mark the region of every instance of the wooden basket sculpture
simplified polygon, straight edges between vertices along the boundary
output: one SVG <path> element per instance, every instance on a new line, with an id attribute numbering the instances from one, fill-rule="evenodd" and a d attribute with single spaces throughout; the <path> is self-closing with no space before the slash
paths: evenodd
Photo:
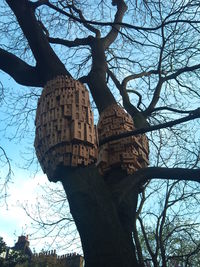
<path id="1" fill-rule="evenodd" d="M 99 149 L 97 165 L 101 174 L 104 175 L 112 169 L 119 167 L 127 172 L 127 174 L 132 174 L 137 170 L 141 168 L 146 167 L 149 163 L 148 157 L 149 151 L 148 140 L 146 135 L 138 135 L 120 139 L 115 141 L 111 141 L 99 147 Z M 99 140 L 103 140 L 104 138 L 117 135 L 124 132 L 131 131 L 135 129 L 133 121 L 130 115 L 124 111 L 125 110 L 118 105 L 114 104 L 103 111 L 100 117 L 97 128 L 98 128 L 98 136 Z"/>
<path id="2" fill-rule="evenodd" d="M 54 181 L 59 179 L 58 172 L 60 166 L 66 166 L 73 167 L 81 165 L 86 166 L 96 162 L 97 156 L 97 139 L 96 128 L 94 125 L 93 114 L 91 110 L 88 91 L 83 84 L 71 78 L 64 76 L 59 76 L 47 83 L 38 102 L 35 124 L 36 126 L 35 148 L 38 159 L 43 170 L 47 175 L 49 179 Z"/>

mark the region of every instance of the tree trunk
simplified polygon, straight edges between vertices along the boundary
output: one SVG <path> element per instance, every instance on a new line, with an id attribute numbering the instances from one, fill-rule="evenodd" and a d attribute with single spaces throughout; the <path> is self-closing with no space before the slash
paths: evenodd
<path id="1" fill-rule="evenodd" d="M 113 95 L 109 89 L 107 83 L 106 78 L 107 68 L 107 64 L 105 54 L 105 48 L 103 47 L 103 43 L 101 39 L 97 39 L 91 38 L 90 47 L 91 47 L 92 55 L 92 67 L 90 73 L 89 72 L 87 83 L 90 89 L 90 91 L 94 100 L 96 105 L 99 112 L 100 113 L 106 108 L 110 105 L 117 103 Z"/>
<path id="2" fill-rule="evenodd" d="M 35 11 L 33 7 L 33 3 L 29 1 L 25 0 L 5 0 L 14 13 L 19 24 L 28 42 L 32 52 L 36 61 L 36 65 L 39 76 L 43 85 L 48 81 L 54 78 L 59 75 L 66 75 L 71 76 L 69 72 L 66 69 L 64 65 L 58 57 L 50 45 L 47 37 L 44 33 L 35 15 Z"/>
<path id="3" fill-rule="evenodd" d="M 129 267 L 138 266 L 137 261 L 135 256 L 135 252 L 130 231 L 126 231 L 122 224 L 120 216 L 113 199 L 112 194 L 101 176 L 97 172 L 95 168 L 90 167 L 88 168 L 79 168 L 79 170 L 69 170 L 66 168 L 62 170 L 62 181 L 64 189 L 68 197 L 71 212 L 74 219 L 81 238 L 82 246 L 83 248 L 86 267 Z"/>

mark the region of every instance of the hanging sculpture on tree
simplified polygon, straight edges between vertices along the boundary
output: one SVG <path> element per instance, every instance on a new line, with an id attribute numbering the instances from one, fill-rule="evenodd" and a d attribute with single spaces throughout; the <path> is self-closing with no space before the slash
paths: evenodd
<path id="1" fill-rule="evenodd" d="M 131 174 L 140 169 L 147 166 L 149 163 L 148 157 L 149 153 L 148 139 L 147 139 L 146 135 L 138 135 L 136 136 L 132 136 L 119 139 L 119 140 L 107 142 L 107 143 L 99 147 L 98 158 L 97 165 L 101 174 L 104 175 L 114 168 L 119 168 L 119 167 L 127 172 L 127 174 Z M 135 129 L 132 117 L 128 113 L 127 114 L 123 108 L 116 104 L 114 104 L 106 109 L 101 113 L 97 128 L 98 128 L 98 137 L 100 141 L 107 137 L 113 136 L 130 131 Z"/>
<path id="2" fill-rule="evenodd" d="M 101 175 L 107 174 L 111 169 L 119 167 L 127 172 L 127 174 L 131 174 L 141 168 L 145 167 L 149 164 L 148 157 L 149 152 L 148 141 L 146 135 L 133 136 L 120 139 L 116 141 L 111 141 L 97 148 L 97 139 L 102 140 L 107 137 L 134 130 L 135 129 L 133 121 L 131 117 L 123 108 L 116 104 L 114 104 L 107 108 L 100 114 L 100 118 L 98 124 L 98 139 L 96 128 L 94 124 L 93 114 L 91 110 L 88 90 L 80 82 L 66 76 L 60 76 L 48 82 L 44 88 L 38 103 L 35 123 L 36 129 L 35 147 L 37 156 L 43 170 L 47 175 L 50 181 L 57 181 L 59 178 L 59 168 L 63 166 L 68 167 L 87 166 L 97 162 L 97 166 Z"/>
<path id="3" fill-rule="evenodd" d="M 96 129 L 94 125 L 93 114 L 91 110 L 88 90 L 80 82 L 66 76 L 58 76 L 58 77 L 48 82 L 44 88 L 41 96 L 38 101 L 38 103 L 35 123 L 36 125 L 36 130 L 35 147 L 37 156 L 43 170 L 47 175 L 49 179 L 55 181 L 59 179 L 58 172 L 60 166 L 67 166 L 71 167 L 82 166 L 87 166 L 97 161 L 97 138 Z"/>

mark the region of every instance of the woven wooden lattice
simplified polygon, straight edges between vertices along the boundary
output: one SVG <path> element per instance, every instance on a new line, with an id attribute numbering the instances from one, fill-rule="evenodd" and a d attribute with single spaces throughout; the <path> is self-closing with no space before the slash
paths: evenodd
<path id="1" fill-rule="evenodd" d="M 70 166 L 72 167 L 82 165 L 86 166 L 95 162 L 97 158 L 97 145 L 96 130 L 93 119 L 93 114 L 90 107 L 89 94 L 87 89 L 79 82 L 71 78 L 63 76 L 60 76 L 55 79 L 48 82 L 46 85 L 38 102 L 35 124 L 36 128 L 35 147 L 37 156 L 43 170 L 47 175 L 50 180 L 54 180 L 60 177 L 55 177 L 59 166 Z"/>
<path id="2" fill-rule="evenodd" d="M 105 144 L 99 147 L 99 149 L 97 165 L 101 174 L 104 175 L 112 169 L 112 168 L 119 167 L 124 170 L 126 170 L 127 174 L 132 174 L 137 170 L 141 168 L 145 167 L 149 164 L 148 157 L 149 151 L 148 140 L 146 135 L 139 135 L 137 136 L 132 136 L 127 138 L 123 138 L 116 141 L 112 141 Z M 124 111 L 125 110 L 116 104 L 114 104 L 103 111 L 100 117 L 98 124 L 98 136 L 100 141 L 107 137 L 118 135 L 118 134 L 133 130 L 135 129 L 133 121 L 130 115 Z"/>

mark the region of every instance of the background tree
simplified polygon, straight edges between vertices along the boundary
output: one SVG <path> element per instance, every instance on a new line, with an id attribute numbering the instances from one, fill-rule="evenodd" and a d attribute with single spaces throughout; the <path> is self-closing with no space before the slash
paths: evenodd
<path id="1" fill-rule="evenodd" d="M 5 242 L 4 242 L 2 237 L 0 237 L 0 264 L 2 265 L 4 260 L 3 255 L 4 252 L 5 254 L 6 250 L 6 246 Z"/>
<path id="2" fill-rule="evenodd" d="M 199 191 L 194 184 L 186 182 L 162 181 L 164 182 L 153 181 L 148 186 L 145 192 L 143 192 L 140 204 L 138 210 L 138 223 L 134 231 L 135 240 L 139 240 L 137 247 L 138 252 L 142 251 L 140 258 L 143 263 L 150 263 L 154 266 L 172 266 L 176 265 L 187 266 L 198 266 L 199 250 L 199 243 L 198 239 L 199 233 Z M 153 204 L 154 209 L 151 208 Z"/>
<path id="3" fill-rule="evenodd" d="M 5 242 L 4 242 L 2 237 L 0 237 L 0 266 L 4 267 L 8 266 L 10 267 L 14 267 L 18 264 L 19 264 L 27 262 L 28 258 L 27 255 L 24 254 L 23 251 L 17 251 L 7 247 Z"/>
<path id="4" fill-rule="evenodd" d="M 11 179 L 12 173 L 12 171 L 10 161 L 6 152 L 3 147 L 0 147 L 0 164 L 1 168 L 0 175 L 0 204 L 3 200 L 3 204 L 7 203 L 8 186 Z"/>
<path id="5" fill-rule="evenodd" d="M 79 168 L 69 171 L 63 169 L 61 180 L 69 201 L 70 209 L 80 235 L 87 266 L 138 266 L 143 264 L 136 253 L 135 246 L 132 237 L 133 227 L 136 217 L 136 212 L 138 197 L 141 191 L 141 185 L 153 178 L 187 180 L 199 181 L 199 144 L 197 127 L 198 123 L 194 119 L 200 117 L 199 106 L 199 34 L 199 1 L 168 1 L 153 1 L 149 3 L 145 1 L 129 1 L 117 0 L 107 4 L 103 1 L 96 1 L 92 4 L 86 1 L 51 1 L 5 0 L 2 5 L 1 28 L 0 69 L 9 74 L 17 83 L 27 86 L 42 87 L 50 80 L 59 75 L 68 75 L 78 79 L 89 87 L 93 99 L 100 114 L 104 109 L 117 102 L 122 103 L 124 107 L 133 118 L 137 130 L 126 135 L 150 132 L 156 129 L 161 131 L 154 132 L 149 135 L 151 142 L 152 163 L 153 167 L 141 169 L 131 176 L 127 176 L 121 171 L 112 170 L 105 181 L 98 173 L 95 167 Z M 110 139 L 120 138 L 125 135 L 118 135 Z"/>

